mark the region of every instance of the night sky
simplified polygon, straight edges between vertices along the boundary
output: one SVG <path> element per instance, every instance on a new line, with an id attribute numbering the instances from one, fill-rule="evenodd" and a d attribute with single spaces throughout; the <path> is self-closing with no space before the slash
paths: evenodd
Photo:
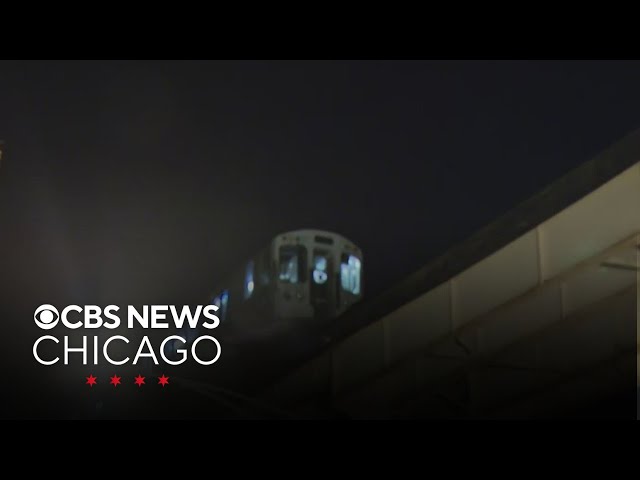
<path id="1" fill-rule="evenodd" d="M 12 363 L 34 364 L 30 349 L 38 332 L 31 318 L 39 304 L 203 304 L 218 281 L 284 230 L 316 228 L 339 232 L 360 246 L 364 253 L 366 296 L 376 295 L 559 177 L 640 126 L 640 62 L 586 61 L 478 61 L 192 62 L 50 61 L 46 62 L 0 62 L 0 138 L 6 142 L 0 173 L 0 309 L 5 345 L 0 351 L 3 378 L 31 384 L 9 368 Z"/>
<path id="2" fill-rule="evenodd" d="M 339 232 L 360 246 L 364 253 L 366 297 L 371 298 L 554 180 L 640 126 L 640 62 L 587 61 L 486 61 L 144 62 L 119 61 L 29 62 L 0 62 L 0 140 L 6 141 L 0 172 L 0 316 L 3 345 L 0 349 L 0 372 L 8 408 L 0 408 L 0 416 L 33 415 L 52 391 L 73 398 L 75 390 L 57 387 L 54 373 L 44 376 L 30 355 L 34 339 L 41 334 L 32 322 L 33 310 L 44 302 L 59 305 L 195 304 L 207 302 L 215 285 L 280 232 L 301 228 L 317 228 Z"/>
<path id="3" fill-rule="evenodd" d="M 216 282 L 280 232 L 307 226 L 340 232 L 361 246 L 365 256 L 367 296 L 376 294 L 577 165 L 640 125 L 640 62 L 585 61 L 436 61 L 194 62 L 190 61 L 0 62 L 0 138 L 7 142 L 0 177 L 0 285 L 3 305 L 59 300 L 103 304 L 135 298 L 145 303 L 201 302 Z"/>

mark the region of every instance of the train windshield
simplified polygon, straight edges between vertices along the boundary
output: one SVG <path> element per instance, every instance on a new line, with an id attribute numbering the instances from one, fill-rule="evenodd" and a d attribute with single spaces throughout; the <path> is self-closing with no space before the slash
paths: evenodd
<path id="1" fill-rule="evenodd" d="M 290 283 L 294 284 L 303 282 L 305 281 L 306 249 L 302 246 L 281 246 L 279 252 L 279 280 L 286 283 Z"/>
<path id="2" fill-rule="evenodd" d="M 352 255 L 343 255 L 342 258 L 340 274 L 341 283 L 341 287 L 343 290 L 356 295 L 360 294 L 361 288 L 361 263 L 360 259 Z"/>
<path id="3" fill-rule="evenodd" d="M 316 253 L 314 256 L 313 267 L 314 265 L 313 275 L 313 279 L 315 283 L 319 284 L 323 284 L 327 282 L 328 278 L 328 263 L 327 259 L 325 255 Z"/>

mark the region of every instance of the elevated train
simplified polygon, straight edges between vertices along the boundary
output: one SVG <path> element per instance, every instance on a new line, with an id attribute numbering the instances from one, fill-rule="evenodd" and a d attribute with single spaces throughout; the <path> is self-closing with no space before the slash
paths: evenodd
<path id="1" fill-rule="evenodd" d="M 295 329 L 312 329 L 341 314 L 361 299 L 363 294 L 362 263 L 362 252 L 354 243 L 342 236 L 331 232 L 307 229 L 287 232 L 277 236 L 241 268 L 230 276 L 212 296 L 211 302 L 219 307 L 218 313 L 221 323 L 219 334 L 228 341 L 237 342 L 265 339 L 284 331 Z"/>
<path id="2" fill-rule="evenodd" d="M 229 352 L 228 347 L 268 343 L 280 339 L 295 339 L 296 343 L 313 338 L 328 322 L 344 313 L 349 308 L 363 298 L 363 257 L 361 249 L 347 238 L 335 233 L 321 230 L 305 229 L 282 233 L 275 237 L 262 249 L 220 284 L 211 296 L 210 303 L 218 306 L 217 314 L 221 325 L 214 331 L 205 332 L 200 329 L 184 328 L 176 333 L 187 340 L 187 346 L 181 342 L 167 343 L 166 350 L 167 357 L 176 357 L 178 348 L 188 348 L 198 336 L 206 333 L 214 335 L 221 342 L 223 351 Z"/>

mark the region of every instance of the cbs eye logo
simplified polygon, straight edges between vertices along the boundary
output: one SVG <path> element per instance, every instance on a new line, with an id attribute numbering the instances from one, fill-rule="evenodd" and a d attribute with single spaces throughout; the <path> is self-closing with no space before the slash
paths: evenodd
<path id="1" fill-rule="evenodd" d="M 51 305 L 45 304 L 38 307 L 34 314 L 34 320 L 37 326 L 41 328 L 46 330 L 54 328 L 57 324 L 60 316 L 59 313 L 55 307 Z"/>

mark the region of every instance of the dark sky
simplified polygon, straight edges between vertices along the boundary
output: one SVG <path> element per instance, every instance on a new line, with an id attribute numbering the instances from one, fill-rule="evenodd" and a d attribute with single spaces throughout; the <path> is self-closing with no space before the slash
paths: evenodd
<path id="1" fill-rule="evenodd" d="M 368 294 L 373 295 L 411 272 L 571 168 L 583 162 L 640 125 L 640 62 L 586 61 L 505 61 L 167 62 L 0 62 L 0 136 L 7 144 L 0 174 L 0 284 L 3 306 L 30 308 L 51 301 L 103 305 L 135 299 L 143 303 L 202 302 L 218 279 L 283 230 L 311 227 L 338 231 L 360 245 L 365 254 Z"/>

